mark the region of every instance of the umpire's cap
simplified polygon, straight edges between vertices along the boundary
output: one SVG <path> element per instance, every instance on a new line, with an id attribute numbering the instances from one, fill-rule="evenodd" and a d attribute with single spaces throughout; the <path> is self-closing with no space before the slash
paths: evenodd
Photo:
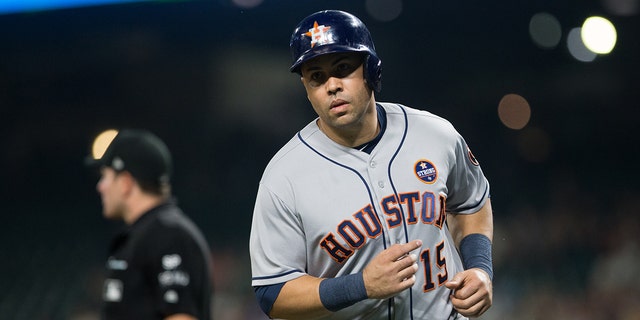
<path id="1" fill-rule="evenodd" d="M 127 171 L 140 183 L 149 183 L 158 186 L 169 182 L 172 172 L 172 158 L 169 149 L 162 140 L 152 133 L 148 131 L 140 129 L 125 129 L 118 132 L 105 151 L 101 158 L 96 158 L 92 156 L 87 157 L 86 162 L 87 165 L 94 168 L 103 166 L 112 168 L 117 172 Z"/>

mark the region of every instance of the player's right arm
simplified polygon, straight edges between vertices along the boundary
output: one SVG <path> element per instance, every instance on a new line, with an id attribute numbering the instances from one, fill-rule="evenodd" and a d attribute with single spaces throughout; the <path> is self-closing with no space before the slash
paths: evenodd
<path id="1" fill-rule="evenodd" d="M 321 317 L 329 314 L 331 312 L 322 305 L 319 294 L 319 288 L 320 282 L 324 279 L 313 277 L 308 275 L 304 275 L 296 279 L 286 282 L 282 288 L 273 306 L 269 315 L 272 318 L 295 319 L 311 319 Z"/>
<path id="2" fill-rule="evenodd" d="M 417 257 L 412 251 L 419 248 L 422 244 L 418 239 L 405 244 L 396 244 L 378 254 L 367 266 L 362 273 L 362 280 L 367 294 L 362 298 L 381 299 L 389 298 L 410 287 L 415 283 L 415 274 L 418 270 Z M 275 318 L 298 319 L 311 319 L 329 315 L 335 307 L 324 305 L 329 300 L 322 295 L 333 295 L 330 291 L 331 286 L 324 286 L 321 290 L 321 283 L 328 280 L 307 275 L 285 282 L 270 312 L 270 317 Z M 345 277 L 334 278 L 334 283 L 347 278 Z M 352 287 L 348 285 L 347 290 Z"/>

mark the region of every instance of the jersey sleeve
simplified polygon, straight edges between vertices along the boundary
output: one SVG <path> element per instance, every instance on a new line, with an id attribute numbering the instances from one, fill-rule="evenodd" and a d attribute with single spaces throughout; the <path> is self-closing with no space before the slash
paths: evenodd
<path id="1" fill-rule="evenodd" d="M 258 190 L 252 221 L 250 237 L 250 250 L 252 274 L 252 286 L 259 286 L 270 285 L 288 281 L 304 275 L 306 268 L 306 242 L 300 218 L 291 207 L 292 198 L 284 199 L 271 190 L 266 184 L 261 183 Z"/>
<path id="2" fill-rule="evenodd" d="M 200 311 L 198 306 L 202 304 L 201 300 L 200 284 L 208 279 L 205 259 L 202 255 L 202 249 L 198 247 L 196 241 L 190 237 L 187 231 L 176 226 L 154 229 L 155 235 L 147 239 L 153 239 L 153 243 L 149 243 L 149 248 L 146 266 L 147 281 L 149 282 L 157 312 L 165 317 L 173 314 L 182 313 L 198 316 Z"/>
<path id="3" fill-rule="evenodd" d="M 457 136 L 452 160 L 453 166 L 450 175 L 447 180 L 447 187 L 449 191 L 446 204 L 446 208 L 448 212 L 464 214 L 474 213 L 481 209 L 489 195 L 490 188 L 489 183 L 484 175 L 479 163 L 471 151 L 463 137 L 456 132 Z"/>

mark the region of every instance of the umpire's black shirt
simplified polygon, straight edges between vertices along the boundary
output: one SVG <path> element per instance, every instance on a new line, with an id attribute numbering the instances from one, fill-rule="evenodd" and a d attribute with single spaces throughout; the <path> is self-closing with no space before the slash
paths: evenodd
<path id="1" fill-rule="evenodd" d="M 106 264 L 107 272 L 103 290 L 103 302 L 102 319 L 134 320 L 161 319 L 172 314 L 183 313 L 192 315 L 199 319 L 210 319 L 211 289 L 209 248 L 199 229 L 174 203 L 168 202 L 150 210 L 120 234 L 113 239 L 109 251 L 109 257 Z"/>

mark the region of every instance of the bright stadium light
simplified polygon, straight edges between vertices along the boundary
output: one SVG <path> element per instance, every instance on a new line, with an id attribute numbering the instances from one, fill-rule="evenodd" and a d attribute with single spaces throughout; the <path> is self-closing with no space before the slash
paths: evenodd
<path id="1" fill-rule="evenodd" d="M 112 4 L 121 4 L 133 2 L 138 2 L 151 1 L 153 0 L 13 0 L 0 0 L 0 14 L 8 14 L 24 12 L 34 12 L 50 10 L 63 9 Z"/>
<path id="2" fill-rule="evenodd" d="M 602 17 L 592 16 L 585 20 L 581 29 L 581 37 L 584 44 L 588 49 L 597 54 L 607 54 L 611 52 L 615 45 L 617 40 L 617 34 L 614 25 L 608 20 Z"/>

